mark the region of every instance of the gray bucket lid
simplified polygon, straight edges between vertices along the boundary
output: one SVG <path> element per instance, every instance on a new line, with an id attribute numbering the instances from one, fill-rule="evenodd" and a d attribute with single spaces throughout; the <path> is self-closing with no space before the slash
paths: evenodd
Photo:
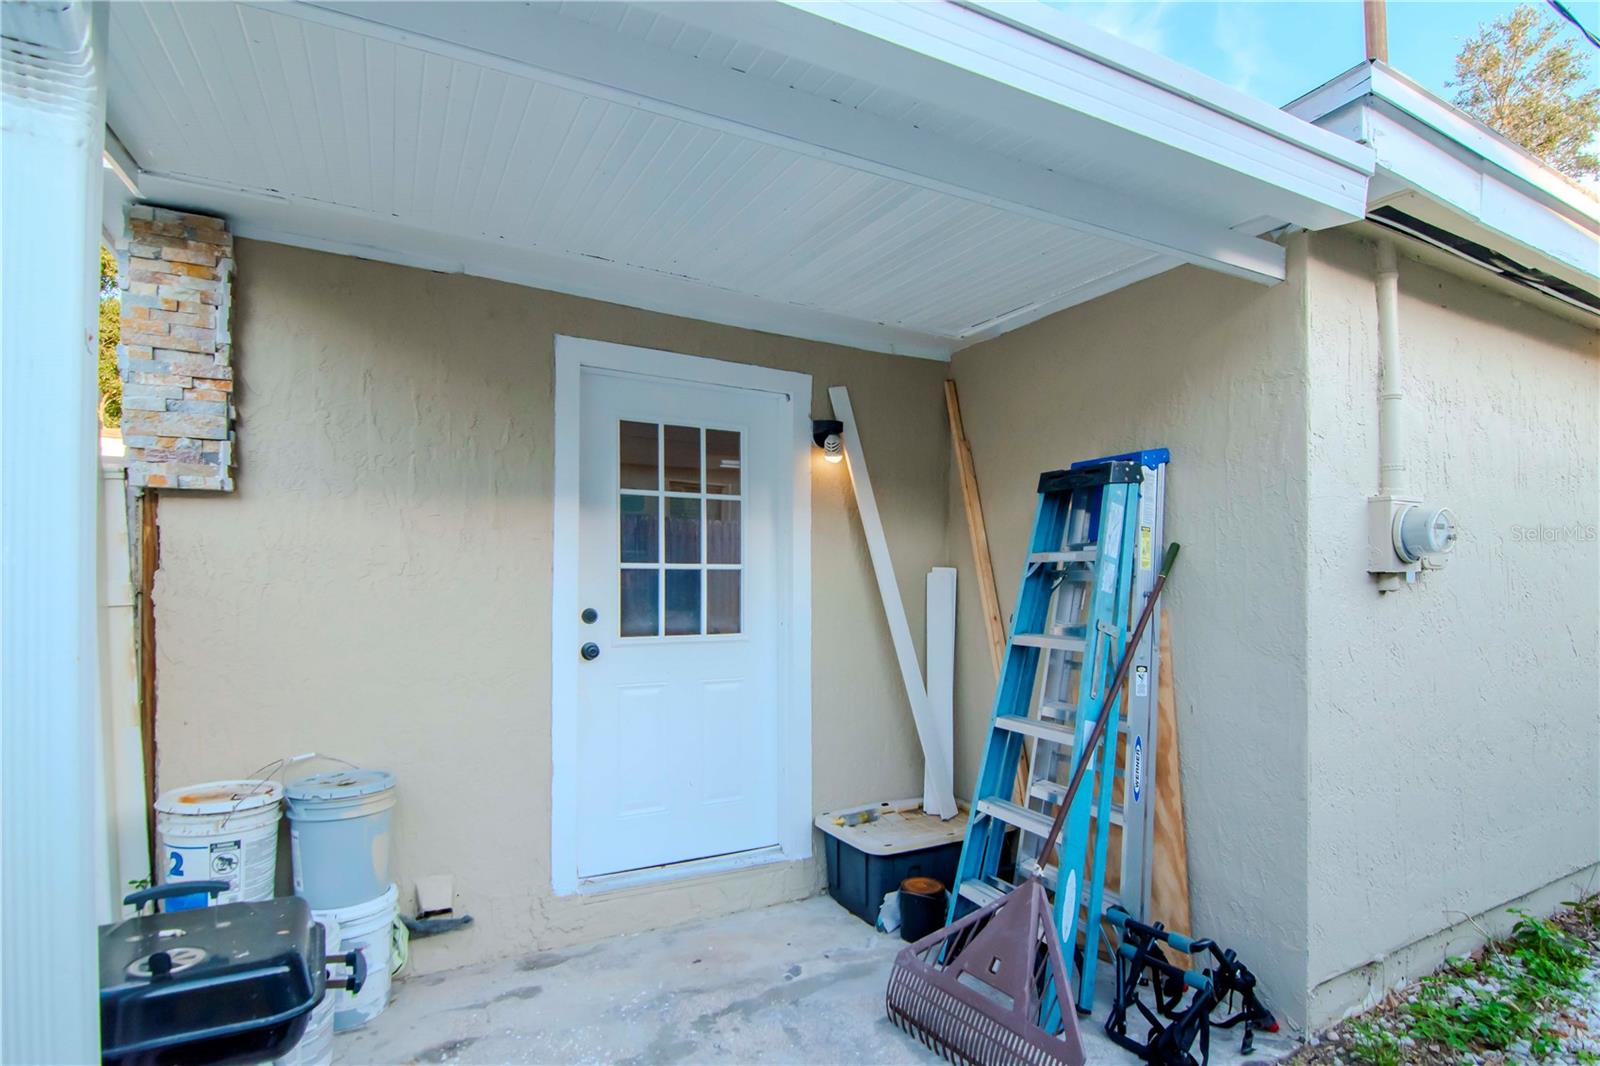
<path id="1" fill-rule="evenodd" d="M 387 771 L 371 769 L 346 769 L 313 775 L 293 781 L 287 786 L 286 795 L 292 801 L 319 801 L 352 799 L 392 789 L 395 784 L 395 775 Z"/>

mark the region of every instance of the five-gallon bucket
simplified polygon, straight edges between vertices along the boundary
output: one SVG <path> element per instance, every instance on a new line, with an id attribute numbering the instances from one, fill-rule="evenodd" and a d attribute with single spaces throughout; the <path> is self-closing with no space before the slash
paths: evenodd
<path id="1" fill-rule="evenodd" d="M 345 994 L 343 989 L 327 988 L 322 1000 L 313 1010 L 305 1031 L 298 1043 L 286 1054 L 273 1061 L 276 1066 L 331 1066 L 335 1010 L 339 997 Z M 327 915 L 316 915 L 315 920 L 324 927 L 325 955 L 331 960 L 341 954 L 341 934 L 337 921 Z"/>
<path id="2" fill-rule="evenodd" d="M 190 881 L 224 880 L 231 888 L 216 899 L 217 903 L 266 901 L 274 897 L 278 828 L 282 787 L 275 782 L 261 780 L 236 780 L 205 783 L 164 792 L 155 803 L 159 843 L 158 881 L 163 884 Z M 163 905 L 167 912 L 202 907 L 209 902 L 204 893 L 170 898 Z"/>
<path id="3" fill-rule="evenodd" d="M 390 821 L 395 799 L 395 775 L 381 770 L 349 769 L 310 776 L 290 783 L 286 791 L 291 830 L 291 850 L 294 890 L 317 911 L 350 908 L 384 895 L 390 885 Z"/>
<path id="4" fill-rule="evenodd" d="M 342 990 L 330 990 L 329 997 L 335 997 L 334 1031 L 341 1032 L 356 1028 L 377 1017 L 387 1005 L 391 982 L 391 957 L 398 891 L 397 886 L 390 884 L 382 895 L 352 907 L 313 913 L 318 920 L 329 918 L 338 924 L 341 940 L 341 951 L 360 950 L 366 959 L 366 980 L 355 997 Z"/>

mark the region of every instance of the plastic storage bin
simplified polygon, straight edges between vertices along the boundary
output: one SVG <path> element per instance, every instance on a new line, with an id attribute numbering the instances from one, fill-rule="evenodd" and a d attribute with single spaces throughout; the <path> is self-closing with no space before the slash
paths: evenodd
<path id="1" fill-rule="evenodd" d="M 946 822 L 924 812 L 918 799 L 873 804 L 820 814 L 813 823 L 823 832 L 829 894 L 834 900 L 868 924 L 875 924 L 883 899 L 908 877 L 919 876 L 934 878 L 950 889 L 956 873 L 967 824 L 966 810 Z"/>

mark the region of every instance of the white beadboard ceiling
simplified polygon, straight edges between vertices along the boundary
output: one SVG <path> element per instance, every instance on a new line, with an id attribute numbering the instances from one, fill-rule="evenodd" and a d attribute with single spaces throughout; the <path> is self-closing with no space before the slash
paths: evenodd
<path id="1" fill-rule="evenodd" d="M 1084 138 L 1039 137 L 948 105 L 942 92 L 906 93 L 903 79 L 931 88 L 952 66 L 894 69 L 910 53 L 830 19 L 780 5 L 375 3 L 345 4 L 127 3 L 110 4 L 108 120 L 143 198 L 227 214 L 240 234 L 494 277 L 718 321 L 932 358 L 1188 260 L 1268 283 L 1281 275 L 1281 250 L 1252 236 L 1286 222 L 1315 226 L 1351 218 L 1343 189 L 1323 194 L 1295 175 L 1276 181 L 1242 175 L 1237 161 L 1196 160 L 1175 148 L 1165 153 L 1180 166 L 1139 165 L 1144 135 L 1058 107 L 1085 130 Z M 773 48 L 775 36 L 864 65 L 850 76 Z M 1360 163 L 1315 154 L 1300 170 L 1361 185 Z M 883 51 L 886 76 L 874 82 L 874 50 Z M 985 19 L 980 27 L 1022 39 L 1017 31 Z M 867 49 L 860 59 L 839 51 L 839 41 Z"/>

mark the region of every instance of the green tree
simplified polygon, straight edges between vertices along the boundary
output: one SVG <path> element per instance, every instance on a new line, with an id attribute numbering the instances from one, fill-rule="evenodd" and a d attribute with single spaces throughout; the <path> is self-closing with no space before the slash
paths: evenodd
<path id="1" fill-rule="evenodd" d="M 1600 176 L 1600 160 L 1590 148 L 1600 130 L 1600 88 L 1590 87 L 1590 59 L 1572 40 L 1556 41 L 1563 26 L 1554 16 L 1526 3 L 1499 20 L 1483 26 L 1463 47 L 1455 60 L 1455 104 L 1573 179 Z"/>
<path id="2" fill-rule="evenodd" d="M 116 350 L 120 337 L 120 323 L 121 311 L 118 282 L 118 271 L 116 259 L 108 249 L 100 246 L 99 307 L 99 346 L 98 369 L 100 419 L 102 424 L 109 427 L 120 426 L 122 388 Z"/>

